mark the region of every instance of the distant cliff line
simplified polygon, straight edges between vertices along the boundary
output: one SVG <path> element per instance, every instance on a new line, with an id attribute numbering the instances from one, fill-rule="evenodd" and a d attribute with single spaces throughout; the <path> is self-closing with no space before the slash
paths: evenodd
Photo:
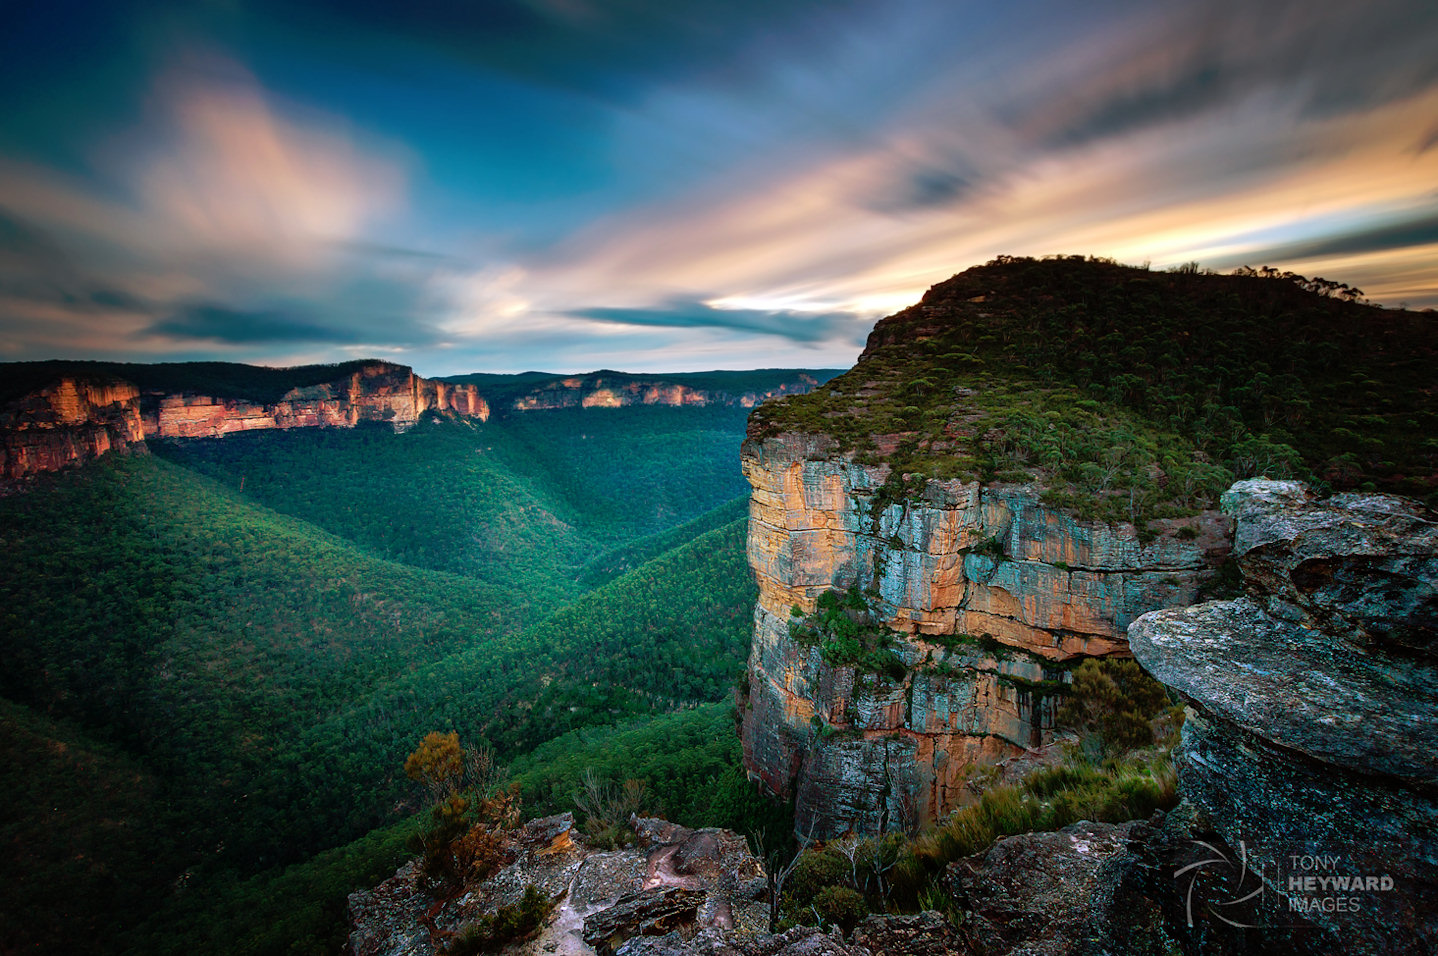
<path id="1" fill-rule="evenodd" d="M 763 370 L 756 372 L 681 373 L 673 376 L 639 376 L 607 371 L 571 376 L 532 373 L 425 379 L 406 366 L 375 360 L 279 369 L 216 362 L 144 364 L 92 362 L 41 362 L 8 364 L 0 394 L 0 477 L 14 479 L 82 463 L 113 451 L 141 445 L 149 438 L 217 438 L 244 431 L 302 428 L 352 428 L 363 422 L 384 422 L 403 432 L 428 413 L 487 422 L 493 406 L 506 413 L 567 408 L 611 408 L 637 405 L 754 407 L 772 396 L 804 394 L 836 373 L 832 370 Z"/>

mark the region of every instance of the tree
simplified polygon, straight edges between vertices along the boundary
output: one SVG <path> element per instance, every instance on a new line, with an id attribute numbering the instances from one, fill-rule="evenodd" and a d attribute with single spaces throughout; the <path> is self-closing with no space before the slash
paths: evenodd
<path id="1" fill-rule="evenodd" d="M 407 757 L 403 768 L 407 776 L 425 786 L 432 799 L 437 802 L 456 793 L 462 784 L 465 770 L 465 753 L 459 742 L 457 731 L 446 734 L 431 732 L 424 737 L 418 748 Z"/>

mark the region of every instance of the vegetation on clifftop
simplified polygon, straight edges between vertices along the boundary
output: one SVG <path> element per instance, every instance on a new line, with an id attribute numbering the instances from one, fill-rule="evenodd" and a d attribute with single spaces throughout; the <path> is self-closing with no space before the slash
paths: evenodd
<path id="1" fill-rule="evenodd" d="M 1079 256 L 1033 260 L 1002 257 L 934 286 L 920 303 L 879 322 L 857 367 L 810 394 L 766 405 L 751 418 L 751 438 L 791 431 L 825 434 L 860 461 L 887 461 L 913 492 L 924 478 L 1040 483 L 1047 503 L 1087 518 L 1134 521 L 1185 514 L 1209 506 L 1234 479 L 1261 474 L 1299 477 L 1333 489 L 1369 487 L 1435 500 L 1438 487 L 1438 391 L 1432 388 L 1438 325 L 1433 315 L 1376 308 L 1353 301 L 1353 290 L 1301 283 L 1292 275 L 1213 275 L 1191 269 L 1162 273 Z"/>
<path id="2" fill-rule="evenodd" d="M 132 383 L 142 392 L 187 393 L 247 400 L 264 404 L 277 402 L 291 390 L 340 380 L 368 366 L 387 364 L 373 358 L 339 363 L 276 368 L 227 362 L 131 363 L 78 360 L 51 360 L 0 364 L 0 402 L 7 402 L 67 377 L 93 381 L 120 381 Z"/>

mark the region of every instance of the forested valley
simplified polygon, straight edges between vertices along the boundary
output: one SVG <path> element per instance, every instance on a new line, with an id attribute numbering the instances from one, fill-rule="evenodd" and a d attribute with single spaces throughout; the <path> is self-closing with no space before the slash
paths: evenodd
<path id="1" fill-rule="evenodd" d="M 489 746 L 536 814 L 568 807 L 585 771 L 613 781 L 644 779 L 652 805 L 692 824 L 748 825 L 783 812 L 754 797 L 740 769 L 731 697 L 747 651 L 755 591 L 744 558 L 745 483 L 737 466 L 745 408 L 642 408 L 553 410 L 474 423 L 431 420 L 399 436 L 385 426 L 243 434 L 220 440 L 150 441 L 150 454 L 112 455 L 0 500 L 0 626 L 7 665 L 0 677 L 0 730 L 6 797 L 0 943 L 9 952 L 334 952 L 343 943 L 345 894 L 384 876 L 407 855 L 421 798 L 402 765 L 425 733 L 456 731 L 467 746 Z"/>

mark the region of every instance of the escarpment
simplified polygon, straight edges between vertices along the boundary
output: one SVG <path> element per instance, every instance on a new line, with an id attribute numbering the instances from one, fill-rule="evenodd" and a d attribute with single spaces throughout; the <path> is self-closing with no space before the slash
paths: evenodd
<path id="1" fill-rule="evenodd" d="M 222 379 L 212 393 L 192 387 L 177 391 L 139 385 L 116 375 L 78 370 L 60 374 L 39 387 L 10 401 L 0 413 L 0 476 L 18 478 L 75 464 L 155 438 L 212 438 L 255 429 L 351 428 L 362 422 L 384 422 L 401 431 L 414 425 L 427 411 L 486 421 L 490 409 L 475 386 L 430 380 L 415 376 L 410 368 L 383 362 L 363 362 L 337 368 L 314 367 L 292 370 L 248 370 L 261 377 L 260 388 L 228 389 Z M 257 391 L 277 391 L 265 378 L 290 374 L 304 384 L 282 386 L 273 400 L 252 397 Z M 141 381 L 164 366 L 139 367 Z"/>
<path id="2" fill-rule="evenodd" d="M 628 407 L 634 405 L 695 406 L 719 405 L 752 408 L 769 398 L 790 394 L 802 394 L 819 383 L 809 375 L 800 375 L 794 383 L 784 383 L 771 390 L 735 392 L 716 389 L 697 388 L 678 383 L 596 374 L 597 375 L 561 378 L 514 400 L 512 408 L 517 411 L 527 411 L 575 407 L 594 408 Z"/>
<path id="3" fill-rule="evenodd" d="M 772 791 L 795 797 L 798 831 L 825 838 L 851 830 L 871 832 L 932 820 L 965 801 L 965 782 L 976 765 L 994 763 L 1050 741 L 1069 666 L 1083 658 L 1126 653 L 1125 628 L 1146 610 L 1193 601 L 1226 548 L 1225 519 L 1209 514 L 1174 523 L 1166 533 L 1142 541 L 1133 527 L 1081 521 L 1043 505 L 1034 487 L 958 480 L 929 481 L 904 500 L 892 500 L 888 468 L 851 461 L 814 436 L 785 434 L 746 442 L 742 463 L 753 488 L 747 556 L 760 584 L 743 723 L 746 767 Z M 824 634 L 824 617 L 861 623 L 859 636 Z M 818 621 L 817 633 L 806 641 L 806 628 Z"/>
<path id="4" fill-rule="evenodd" d="M 649 375 L 602 370 L 580 375 L 553 375 L 531 372 L 510 376 L 480 374 L 456 377 L 453 381 L 470 381 L 483 387 L 497 411 L 507 413 L 582 408 L 616 408 L 640 406 L 753 408 L 771 398 L 805 394 L 833 375 L 837 370 L 811 369 L 762 369 L 750 371 L 721 371 Z"/>
<path id="5" fill-rule="evenodd" d="M 145 436 L 141 416 L 138 389 L 130 383 L 118 380 L 61 378 L 51 384 L 12 401 L 0 413 L 0 476 L 12 478 L 59 469 L 143 442 Z"/>

